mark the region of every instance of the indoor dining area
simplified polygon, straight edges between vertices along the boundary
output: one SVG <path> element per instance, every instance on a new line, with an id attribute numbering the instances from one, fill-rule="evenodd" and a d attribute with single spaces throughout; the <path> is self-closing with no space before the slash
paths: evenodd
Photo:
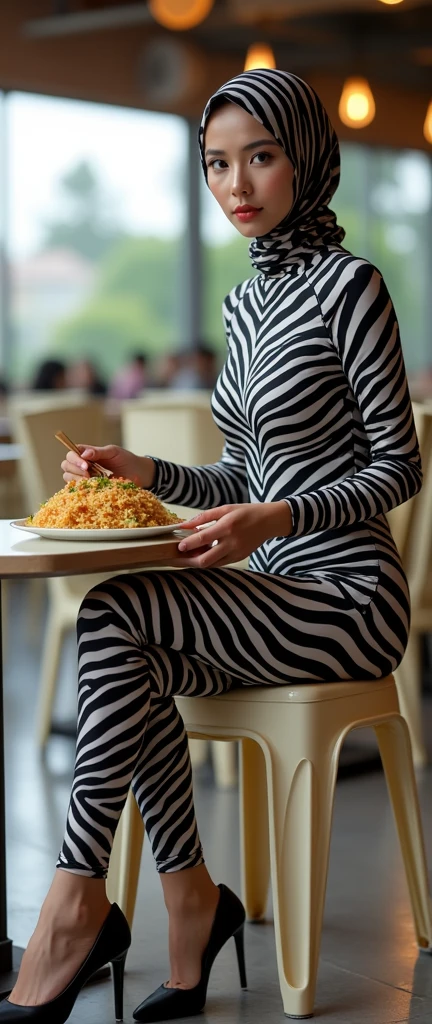
<path id="1" fill-rule="evenodd" d="M 0 1021 L 85 1024 L 201 1018 L 207 1024 L 255 1024 L 313 1017 L 328 1024 L 430 1024 L 432 1009 L 432 0 L 15 0 L 0 8 Z"/>

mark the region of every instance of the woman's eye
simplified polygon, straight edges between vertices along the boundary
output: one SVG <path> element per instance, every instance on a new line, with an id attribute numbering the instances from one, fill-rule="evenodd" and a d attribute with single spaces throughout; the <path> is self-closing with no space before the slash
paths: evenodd
<path id="1" fill-rule="evenodd" d="M 225 161 L 219 158 L 212 161 L 208 164 L 208 169 L 212 168 L 217 171 L 218 170 L 224 169 L 227 165 Z M 224 167 L 218 166 L 219 165 L 224 165 Z"/>
<path id="2" fill-rule="evenodd" d="M 271 154 L 267 152 L 263 151 L 261 151 L 253 156 L 252 161 L 256 161 L 259 163 L 264 163 L 271 159 Z"/>

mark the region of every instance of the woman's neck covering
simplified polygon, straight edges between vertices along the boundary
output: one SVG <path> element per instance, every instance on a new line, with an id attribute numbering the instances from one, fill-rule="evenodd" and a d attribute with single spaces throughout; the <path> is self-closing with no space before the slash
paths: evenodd
<path id="1" fill-rule="evenodd" d="M 258 69 L 240 74 L 223 85 L 209 100 L 204 111 L 199 136 L 201 159 L 206 179 L 207 171 L 204 154 L 204 137 L 209 117 L 224 99 L 237 104 L 264 126 L 279 143 L 294 167 L 294 201 L 290 212 L 272 231 L 251 241 L 249 253 L 253 266 L 263 274 L 281 274 L 294 262 L 299 250 L 309 250 L 320 246 L 341 245 L 345 235 L 344 229 L 337 224 L 336 215 L 327 207 L 340 181 L 340 157 L 338 140 L 325 109 L 312 87 L 293 74 L 278 70 Z"/>

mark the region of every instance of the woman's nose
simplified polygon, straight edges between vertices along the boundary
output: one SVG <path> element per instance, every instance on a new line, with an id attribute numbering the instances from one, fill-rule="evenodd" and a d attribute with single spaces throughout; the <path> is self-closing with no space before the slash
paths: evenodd
<path id="1" fill-rule="evenodd" d="M 250 184 L 247 180 L 242 172 L 239 170 L 234 172 L 232 183 L 232 193 L 235 197 L 242 195 L 249 195 L 252 189 Z"/>

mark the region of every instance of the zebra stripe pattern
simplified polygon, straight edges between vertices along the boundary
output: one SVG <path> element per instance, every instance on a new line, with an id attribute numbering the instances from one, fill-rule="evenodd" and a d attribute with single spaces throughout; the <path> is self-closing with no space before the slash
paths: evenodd
<path id="1" fill-rule="evenodd" d="M 293 534 L 269 539 L 250 555 L 249 571 L 233 568 L 161 570 L 119 577 L 88 593 L 78 619 L 79 659 L 79 711 L 76 770 L 59 868 L 96 877 L 105 877 L 116 825 L 131 784 L 141 810 L 159 872 L 172 872 L 202 863 L 203 855 L 194 814 L 191 774 L 186 735 L 174 698 L 182 694 L 206 697 L 237 686 L 379 678 L 397 668 L 406 647 L 409 624 L 408 587 L 384 513 L 415 494 L 421 486 L 421 466 L 395 313 L 382 277 L 367 261 L 354 257 L 339 244 L 339 229 L 306 175 L 328 168 L 327 198 L 335 181 L 337 160 L 332 131 L 312 95 L 305 124 L 294 76 L 259 71 L 228 84 L 232 102 L 248 102 L 250 111 L 282 140 L 296 102 L 297 203 L 309 197 L 300 213 L 303 233 L 283 222 L 268 238 L 254 239 L 251 255 L 260 273 L 232 290 L 223 306 L 228 352 L 212 396 L 212 413 L 226 440 L 217 464 L 189 467 L 157 459 L 153 490 L 161 500 L 200 509 L 245 502 L 288 501 L 293 517 Z M 263 109 L 263 86 L 272 115 Z M 279 98 L 282 80 L 290 98 Z"/>

